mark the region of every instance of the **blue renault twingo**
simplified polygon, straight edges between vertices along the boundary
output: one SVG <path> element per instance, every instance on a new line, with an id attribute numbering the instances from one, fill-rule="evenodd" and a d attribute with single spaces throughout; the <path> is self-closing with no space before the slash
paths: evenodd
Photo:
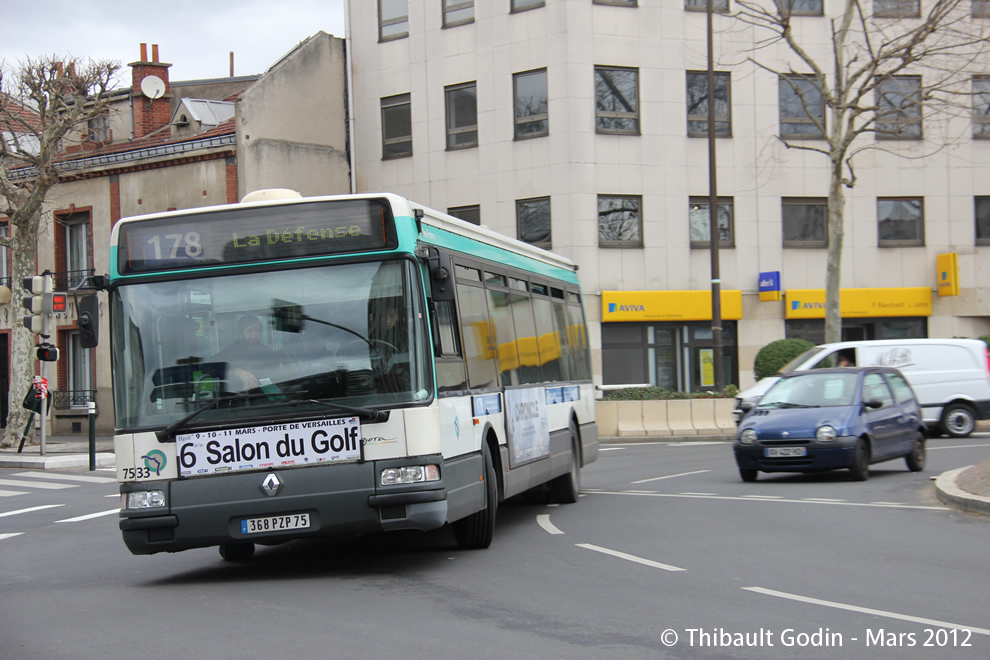
<path id="1" fill-rule="evenodd" d="M 869 464 L 904 457 L 910 471 L 923 471 L 925 462 L 927 429 L 922 419 L 920 406 L 910 385 L 898 369 L 879 367 L 842 367 L 795 372 L 784 376 L 771 387 L 755 406 L 750 406 L 738 428 L 733 448 L 742 481 L 755 482 L 759 472 L 817 472 L 844 468 L 849 470 L 853 480 L 862 481 L 869 477 Z"/>

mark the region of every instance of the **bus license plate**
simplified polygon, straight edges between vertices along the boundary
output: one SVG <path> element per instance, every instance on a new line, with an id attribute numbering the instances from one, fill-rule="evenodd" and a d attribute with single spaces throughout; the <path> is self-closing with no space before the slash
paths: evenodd
<path id="1" fill-rule="evenodd" d="M 804 447 L 774 447 L 765 449 L 765 457 L 802 457 L 807 455 L 807 449 Z"/>
<path id="2" fill-rule="evenodd" d="M 306 513 L 301 514 L 282 515 L 243 519 L 241 521 L 241 530 L 242 534 L 246 534 L 272 532 L 300 529 L 305 529 L 310 527 L 310 516 Z"/>

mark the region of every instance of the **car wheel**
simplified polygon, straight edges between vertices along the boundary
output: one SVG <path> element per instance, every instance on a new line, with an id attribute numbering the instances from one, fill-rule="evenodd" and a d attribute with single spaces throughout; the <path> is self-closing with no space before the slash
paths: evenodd
<path id="1" fill-rule="evenodd" d="M 869 475 L 869 453 L 865 442 L 861 439 L 854 449 L 852 462 L 848 468 L 853 481 L 864 481 L 868 479 Z"/>
<path id="2" fill-rule="evenodd" d="M 758 475 L 758 470 L 753 469 L 749 469 L 739 468 L 739 473 L 742 481 L 747 482 L 753 482 L 757 481 Z"/>
<path id="3" fill-rule="evenodd" d="M 971 434 L 975 428 L 976 420 L 973 410 L 967 405 L 958 403 L 954 403 L 945 407 L 941 421 L 941 427 L 944 432 L 951 437 L 965 437 Z"/>
<path id="4" fill-rule="evenodd" d="M 924 469 L 926 460 L 926 445 L 924 435 L 918 432 L 911 453 L 906 456 L 905 459 L 908 469 L 913 472 L 919 472 Z"/>

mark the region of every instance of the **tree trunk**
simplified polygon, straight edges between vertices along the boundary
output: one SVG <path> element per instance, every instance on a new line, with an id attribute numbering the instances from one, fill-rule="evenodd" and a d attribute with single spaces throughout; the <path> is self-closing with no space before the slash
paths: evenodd
<path id="1" fill-rule="evenodd" d="M 842 253 L 844 237 L 844 213 L 845 197 L 842 176 L 842 158 L 833 158 L 831 164 L 831 177 L 828 201 L 828 251 L 826 281 L 825 342 L 830 343 L 841 341 L 841 329 L 840 290 Z"/>

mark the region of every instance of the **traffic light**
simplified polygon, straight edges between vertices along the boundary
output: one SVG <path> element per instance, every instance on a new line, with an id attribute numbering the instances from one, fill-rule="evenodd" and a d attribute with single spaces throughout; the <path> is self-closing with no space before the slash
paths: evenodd
<path id="1" fill-rule="evenodd" d="M 46 276 L 28 276 L 23 279 L 23 287 L 32 294 L 23 298 L 22 303 L 24 308 L 31 313 L 23 317 L 23 323 L 25 327 L 35 334 L 40 334 L 44 332 L 45 295 L 46 281 Z"/>
<path id="2" fill-rule="evenodd" d="M 36 353 L 37 359 L 41 361 L 54 362 L 58 361 L 59 351 L 56 346 L 45 343 L 38 345 Z"/>
<path id="3" fill-rule="evenodd" d="M 64 293 L 44 293 L 44 311 L 46 314 L 59 313 L 65 313 L 67 310 L 67 295 Z"/>

